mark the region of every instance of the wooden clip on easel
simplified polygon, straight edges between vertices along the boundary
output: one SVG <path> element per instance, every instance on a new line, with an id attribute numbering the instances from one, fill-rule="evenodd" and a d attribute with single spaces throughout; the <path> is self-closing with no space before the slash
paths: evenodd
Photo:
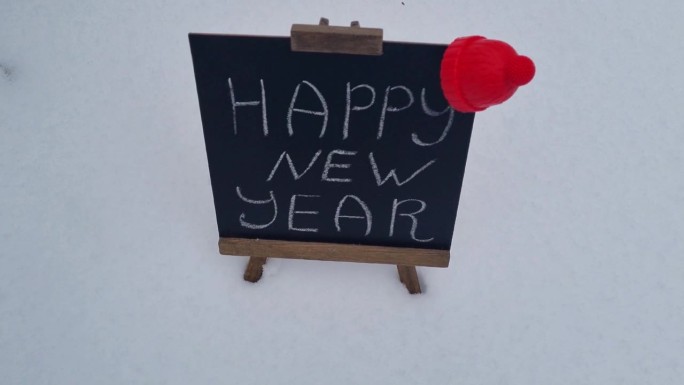
<path id="1" fill-rule="evenodd" d="M 235 238 L 221 238 L 219 242 L 220 253 L 228 255 L 243 255 L 250 256 L 244 275 L 245 281 L 256 282 L 262 277 L 264 263 L 271 257 L 314 260 L 393 264 L 397 266 L 400 280 L 411 294 L 422 293 L 415 266 L 447 267 L 449 262 L 449 250 L 377 246 L 312 242 Z M 293 24 L 291 31 L 291 50 L 300 52 L 339 53 L 358 55 L 383 55 L 383 30 L 376 28 L 362 28 L 357 21 L 352 22 L 350 27 L 329 26 L 328 20 L 323 17 L 318 25 Z"/>
<path id="2" fill-rule="evenodd" d="M 361 55 L 382 55 L 383 41 L 383 30 L 378 28 L 362 28 L 358 21 L 353 21 L 350 27 L 330 26 L 328 19 L 322 17 L 318 25 L 293 24 L 291 30 L 291 47 L 292 51 L 304 52 L 339 53 Z"/>

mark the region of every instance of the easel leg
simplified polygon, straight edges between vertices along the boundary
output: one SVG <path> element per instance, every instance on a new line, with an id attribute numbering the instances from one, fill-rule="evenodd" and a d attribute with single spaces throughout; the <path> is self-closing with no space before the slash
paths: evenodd
<path id="1" fill-rule="evenodd" d="M 254 283 L 258 281 L 262 277 L 263 271 L 263 266 L 266 262 L 268 258 L 262 257 L 250 257 L 246 268 L 243 276 L 244 280 L 250 282 Z"/>
<path id="2" fill-rule="evenodd" d="M 420 294 L 421 292 L 420 284 L 415 266 L 397 265 L 400 280 L 407 288 L 410 294 Z"/>

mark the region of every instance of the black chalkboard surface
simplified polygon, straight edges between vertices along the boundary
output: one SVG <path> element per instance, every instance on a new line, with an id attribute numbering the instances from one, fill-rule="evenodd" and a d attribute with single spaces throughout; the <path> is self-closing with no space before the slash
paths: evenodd
<path id="1" fill-rule="evenodd" d="M 219 233 L 219 237 L 337 243 L 449 250 L 452 238 L 474 116 L 457 112 L 448 107 L 440 89 L 439 68 L 445 45 L 384 42 L 382 56 L 291 52 L 290 38 L 189 34 Z"/>

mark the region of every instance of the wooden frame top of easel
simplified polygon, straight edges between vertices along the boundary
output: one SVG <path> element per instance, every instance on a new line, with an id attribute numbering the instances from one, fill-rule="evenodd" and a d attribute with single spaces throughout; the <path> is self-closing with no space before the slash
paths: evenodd
<path id="1" fill-rule="evenodd" d="M 219 241 L 219 253 L 225 255 L 250 256 L 244 275 L 244 280 L 255 283 L 261 278 L 267 258 L 279 258 L 389 264 L 397 265 L 400 280 L 411 294 L 422 293 L 415 266 L 448 267 L 450 256 L 449 250 L 330 243 L 221 237 Z M 383 30 L 376 28 L 362 28 L 357 21 L 352 22 L 350 27 L 329 26 L 328 19 L 322 17 L 318 25 L 293 24 L 291 30 L 291 51 L 327 53 L 339 53 L 361 55 L 383 55 Z"/>
<path id="2" fill-rule="evenodd" d="M 321 18 L 318 25 L 293 24 L 291 30 L 291 51 L 307 52 L 330 53 L 339 53 L 361 55 L 382 55 L 383 43 L 383 30 L 378 28 L 370 28 L 360 27 L 359 21 L 353 21 L 350 27 L 334 26 L 330 26 L 327 18 Z"/>

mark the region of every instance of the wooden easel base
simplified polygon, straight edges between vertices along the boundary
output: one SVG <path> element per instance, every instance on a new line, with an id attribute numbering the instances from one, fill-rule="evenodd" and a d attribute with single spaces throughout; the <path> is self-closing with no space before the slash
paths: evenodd
<path id="1" fill-rule="evenodd" d="M 415 266 L 397 265 L 398 272 L 400 281 L 405 285 L 410 294 L 421 294 L 421 289 L 419 280 Z"/>
<path id="2" fill-rule="evenodd" d="M 263 273 L 263 266 L 269 257 L 316 260 L 392 264 L 397 266 L 400 280 L 411 294 L 421 293 L 421 287 L 415 266 L 448 267 L 450 256 L 448 250 L 407 248 L 343 244 L 269 240 L 234 238 L 219 238 L 219 252 L 224 255 L 235 255 L 250 256 L 243 276 L 246 281 L 253 282 L 258 282 Z"/>
<path id="3" fill-rule="evenodd" d="M 398 272 L 400 281 L 405 285 L 410 294 L 418 294 L 422 293 L 416 267 L 414 266 L 397 265 Z M 267 262 L 267 258 L 263 257 L 250 257 L 243 276 L 244 280 L 250 282 L 255 283 L 259 281 L 263 273 L 263 266 Z"/>
<path id="4" fill-rule="evenodd" d="M 250 282 L 255 283 L 261 279 L 263 272 L 263 266 L 266 262 L 268 258 L 262 257 L 250 257 L 243 276 L 244 280 Z"/>

